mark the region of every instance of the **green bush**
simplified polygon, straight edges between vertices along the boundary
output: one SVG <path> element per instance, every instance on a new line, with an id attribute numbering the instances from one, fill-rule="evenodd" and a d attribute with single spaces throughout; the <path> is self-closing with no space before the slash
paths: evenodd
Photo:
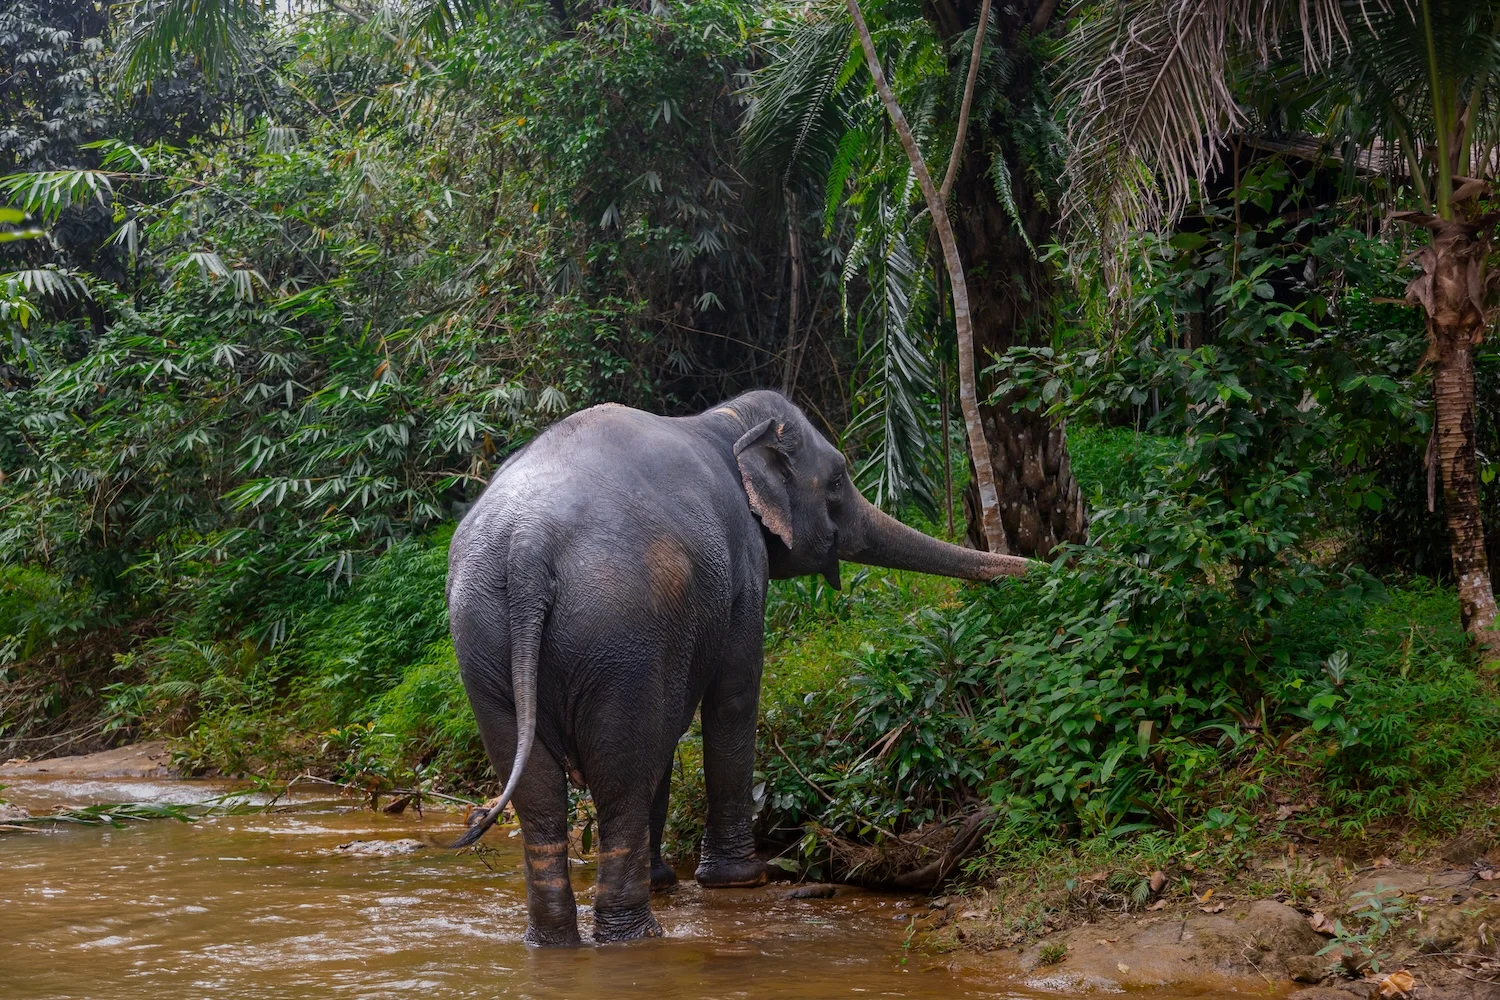
<path id="1" fill-rule="evenodd" d="M 1500 770 L 1500 706 L 1491 675 L 1476 668 L 1466 635 L 1458 623 L 1455 594 L 1418 577 L 1392 593 L 1390 601 L 1319 619 L 1298 608 L 1304 632 L 1328 634 L 1334 651 L 1312 667 L 1292 671 L 1283 694 L 1297 716 L 1308 721 L 1309 758 L 1321 768 L 1322 804 L 1320 819 L 1347 835 L 1362 833 L 1368 823 L 1406 820 L 1441 831 L 1461 826 L 1467 816 L 1463 807 L 1473 789 Z"/>
<path id="2" fill-rule="evenodd" d="M 1232 502 L 1158 453 L 1117 484 L 1125 498 L 1094 511 L 1089 545 L 1071 547 L 1049 568 L 967 592 L 968 601 L 937 609 L 895 600 L 845 632 L 857 596 L 817 600 L 811 589 L 791 616 L 786 592 L 774 608 L 811 648 L 826 649 L 825 690 L 770 689 L 761 752 L 768 830 L 814 829 L 821 836 L 876 843 L 977 805 L 997 810 L 1007 829 L 1117 837 L 1150 829 L 1245 831 L 1268 782 L 1312 780 L 1325 807 L 1313 817 L 1349 833 L 1397 819 L 1437 830 L 1461 821 L 1464 798 L 1500 768 L 1500 714 L 1488 679 L 1476 669 L 1448 592 L 1426 581 L 1407 582 L 1391 592 L 1356 566 L 1344 567 L 1307 544 L 1313 485 L 1305 475 L 1245 475 Z M 1099 469 L 1140 461 L 1137 435 L 1113 431 L 1084 439 Z M 825 634 L 842 637 L 844 649 L 827 650 Z"/>
<path id="3" fill-rule="evenodd" d="M 1174 437 L 1140 432 L 1128 427 L 1106 427 L 1084 424 L 1068 428 L 1068 452 L 1073 472 L 1086 499 L 1093 505 L 1117 503 L 1137 490 L 1150 472 L 1172 464 L 1181 452 L 1182 441 Z"/>
<path id="4" fill-rule="evenodd" d="M 386 773 L 438 777 L 467 784 L 477 783 L 491 774 L 474 716 L 465 693 L 450 640 L 432 645 L 423 661 L 407 668 L 398 684 L 372 702 L 371 739 L 365 744 L 370 759 Z"/>
<path id="5" fill-rule="evenodd" d="M 305 700 L 332 719 L 358 718 L 362 704 L 385 693 L 403 679 L 407 666 L 424 662 L 428 648 L 446 638 L 448 626 L 445 591 L 451 525 L 426 538 L 398 543 L 372 562 L 347 590 L 336 599 L 315 605 L 296 623 L 285 654 L 293 663 Z"/>

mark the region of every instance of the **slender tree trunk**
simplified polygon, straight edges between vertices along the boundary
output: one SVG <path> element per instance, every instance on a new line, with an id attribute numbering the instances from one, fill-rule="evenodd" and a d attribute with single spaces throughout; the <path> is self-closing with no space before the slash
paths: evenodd
<path id="1" fill-rule="evenodd" d="M 910 162 L 924 196 L 943 251 L 951 286 L 959 365 L 959 394 L 974 471 L 973 484 L 978 497 L 979 519 L 988 551 L 1000 554 L 1010 554 L 1000 517 L 989 446 L 979 414 L 973 332 L 966 279 L 946 207 L 920 153 L 905 117 L 886 79 L 858 0 L 846 0 L 877 91 Z"/>
<path id="2" fill-rule="evenodd" d="M 787 238 L 791 269 L 789 292 L 790 299 L 782 393 L 790 398 L 795 390 L 802 348 L 799 338 L 800 302 L 802 279 L 802 257 L 800 235 L 796 215 L 796 198 L 789 188 L 783 188 L 787 225 Z"/>
<path id="3" fill-rule="evenodd" d="M 946 521 L 947 535 L 950 540 L 954 533 L 953 506 L 953 478 L 950 446 L 951 442 L 949 427 L 949 389 L 946 359 L 939 362 L 940 402 L 940 419 L 944 484 L 944 506 Z"/>
<path id="4" fill-rule="evenodd" d="M 982 61 L 983 47 L 989 21 L 991 0 L 982 0 L 981 8 L 975 27 L 975 37 L 971 52 L 970 59 L 953 148 L 940 191 L 942 202 L 947 205 L 965 149 L 973 97 L 979 71 Z"/>
<path id="5" fill-rule="evenodd" d="M 1022 163 L 1008 157 L 1002 139 L 961 150 L 953 189 L 954 229 L 959 250 L 972 275 L 971 298 L 975 349 L 981 356 L 1002 355 L 1010 346 L 1046 344 L 1052 328 L 1053 273 L 1032 248 L 1051 240 L 1055 222 L 1045 199 L 1036 198 Z M 1017 400 L 1008 398 L 979 404 L 983 433 L 989 443 L 1005 543 L 995 551 L 1045 557 L 1061 542 L 1081 542 L 1087 539 L 1087 514 L 1068 456 L 1065 424 L 1040 411 L 1013 408 Z M 1005 50 L 1011 66 L 1004 92 L 1011 112 L 995 112 L 982 134 L 1003 137 L 1011 131 L 1003 117 L 1042 100 L 1033 89 L 1041 86 L 1041 65 L 1027 56 L 1026 33 L 1045 29 L 1057 5 L 1053 3 L 998 4 L 991 15 L 989 43 Z M 946 7 L 956 35 L 984 15 L 979 0 L 959 0 Z M 969 514 L 969 540 L 975 547 L 989 548 L 985 532 L 976 530 L 977 496 L 972 488 L 964 492 L 964 505 Z M 1012 206 L 1001 203 L 994 181 L 998 169 L 1012 177 Z"/>
<path id="6" fill-rule="evenodd" d="M 1482 339 L 1485 323 L 1483 303 L 1488 242 L 1478 237 L 1473 223 L 1432 221 L 1432 243 L 1422 254 L 1423 275 L 1411 283 L 1407 296 L 1424 307 L 1430 341 L 1428 356 L 1434 368 L 1435 447 L 1429 449 L 1441 482 L 1463 625 L 1488 650 L 1500 653 L 1500 634 L 1495 631 L 1497 609 L 1488 562 L 1480 503 L 1480 482 L 1477 465 L 1474 349 Z"/>

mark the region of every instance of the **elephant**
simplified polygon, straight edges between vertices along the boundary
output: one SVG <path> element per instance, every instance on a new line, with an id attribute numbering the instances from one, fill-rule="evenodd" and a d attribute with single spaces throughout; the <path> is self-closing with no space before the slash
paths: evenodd
<path id="1" fill-rule="evenodd" d="M 904 525 L 866 500 L 852 482 L 844 457 L 787 397 L 757 389 L 695 416 L 665 417 L 611 403 L 574 413 L 543 431 L 501 466 L 452 537 L 446 593 L 456 657 L 487 755 L 498 774 L 508 774 L 503 792 L 453 847 L 475 842 L 513 800 L 523 837 L 528 918 L 524 941 L 537 947 L 580 944 L 568 862 L 568 781 L 590 789 L 597 810 L 598 856 L 593 915 L 595 943 L 617 942 L 661 935 L 649 895 L 677 881 L 660 854 L 675 747 L 700 709 L 707 811 L 696 880 L 708 888 L 756 886 L 768 878 L 753 837 L 752 781 L 768 580 L 819 574 L 837 588 L 842 560 L 978 580 L 1024 573 L 1031 560 L 952 546 Z"/>

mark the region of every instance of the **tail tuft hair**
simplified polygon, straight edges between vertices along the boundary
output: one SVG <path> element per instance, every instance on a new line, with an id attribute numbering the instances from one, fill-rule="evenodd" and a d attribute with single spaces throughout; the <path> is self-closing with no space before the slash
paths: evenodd
<path id="1" fill-rule="evenodd" d="M 457 849 L 469 846 L 480 840 L 494 822 L 488 813 L 466 831 L 455 842 L 450 845 L 450 849 Z"/>

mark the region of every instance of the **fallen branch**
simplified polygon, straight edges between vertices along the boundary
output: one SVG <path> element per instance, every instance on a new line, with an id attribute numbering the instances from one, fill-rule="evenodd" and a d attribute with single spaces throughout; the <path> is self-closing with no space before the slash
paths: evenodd
<path id="1" fill-rule="evenodd" d="M 396 788 L 375 790 L 372 794 L 382 794 L 394 797 L 409 796 L 416 798 L 431 798 L 469 807 L 479 804 L 478 800 L 427 790 L 400 787 Z M 324 778 L 308 773 L 304 773 L 288 782 L 283 791 L 277 795 L 278 799 L 298 783 L 309 782 L 337 787 L 371 796 L 372 791 L 369 787 Z"/>
<path id="2" fill-rule="evenodd" d="M 776 735 L 772 734 L 773 745 L 794 771 L 806 784 L 831 804 L 837 801 L 831 795 L 813 782 L 806 775 L 783 749 Z"/>
<path id="3" fill-rule="evenodd" d="M 936 888 L 951 872 L 972 850 L 984 829 L 995 816 L 988 808 L 971 814 L 938 859 L 917 869 L 894 878 L 892 883 L 904 888 L 925 890 Z"/>

